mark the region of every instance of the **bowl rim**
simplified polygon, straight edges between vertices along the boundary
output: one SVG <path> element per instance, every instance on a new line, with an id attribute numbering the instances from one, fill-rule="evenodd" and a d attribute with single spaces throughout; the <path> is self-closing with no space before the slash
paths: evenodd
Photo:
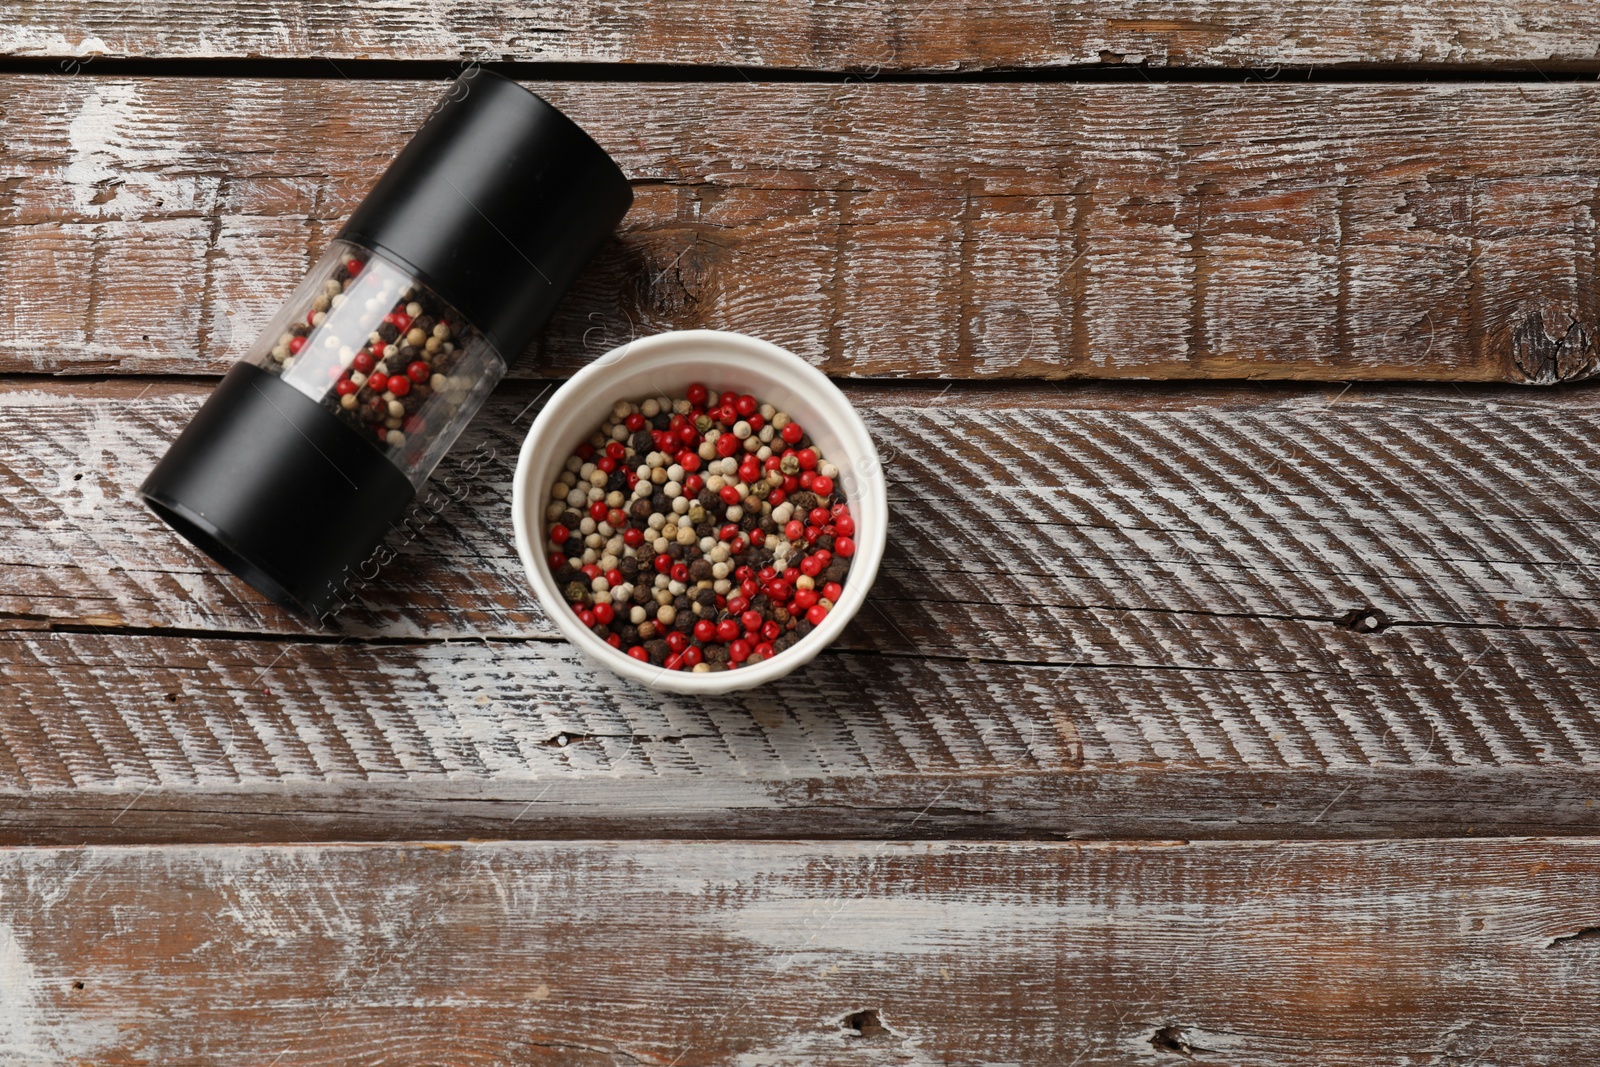
<path id="1" fill-rule="evenodd" d="M 810 661 L 833 642 L 863 605 L 876 577 L 886 543 L 888 515 L 886 487 L 881 463 L 869 428 L 841 390 L 818 369 L 786 349 L 765 340 L 729 331 L 701 329 L 663 332 L 623 343 L 583 368 L 547 398 L 521 446 L 512 484 L 512 506 L 515 544 L 530 586 L 557 630 L 598 665 L 654 689 L 686 694 L 710 695 L 751 688 L 777 680 Z M 849 502 L 858 520 L 857 546 L 844 596 L 819 626 L 791 648 L 757 665 L 719 672 L 673 671 L 634 659 L 605 643 L 581 624 L 560 595 L 543 552 L 535 551 L 528 507 L 528 484 L 540 452 L 555 445 L 549 438 L 564 403 L 598 388 L 605 377 L 631 364 L 666 355 L 671 363 L 691 364 L 711 346 L 762 362 L 770 377 L 789 380 L 797 393 L 829 397 L 844 423 L 830 418 L 828 430 L 852 442 L 855 487 Z"/>

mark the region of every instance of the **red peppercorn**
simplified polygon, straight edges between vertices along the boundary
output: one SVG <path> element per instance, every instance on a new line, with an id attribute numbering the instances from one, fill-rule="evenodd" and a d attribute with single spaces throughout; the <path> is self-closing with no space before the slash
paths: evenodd
<path id="1" fill-rule="evenodd" d="M 738 398 L 738 394 L 732 391 L 724 391 L 719 396 L 718 401 L 719 405 L 731 406 L 734 405 Z"/>
<path id="2" fill-rule="evenodd" d="M 631 657 L 637 660 L 648 662 L 649 655 L 642 646 L 631 646 L 626 653 Z"/>
<path id="3" fill-rule="evenodd" d="M 735 581 L 741 583 L 757 575 L 757 573 L 750 565 L 740 565 L 735 569 L 733 577 Z"/>
<path id="4" fill-rule="evenodd" d="M 595 616 L 589 609 L 581 605 L 575 605 L 577 615 L 580 621 L 586 627 L 593 627 L 595 624 Z"/>
<path id="5" fill-rule="evenodd" d="M 386 375 L 379 373 L 373 373 L 368 378 L 366 384 L 374 393 L 381 393 L 386 391 L 388 379 Z"/>
<path id="6" fill-rule="evenodd" d="M 716 414 L 717 420 L 730 428 L 738 419 L 736 408 L 730 403 L 725 403 L 718 408 Z"/>
<path id="7" fill-rule="evenodd" d="M 638 479 L 636 472 L 631 469 L 626 472 L 626 477 L 627 485 L 630 490 L 636 487 Z"/>
<path id="8" fill-rule="evenodd" d="M 820 507 L 813 507 L 807 514 L 807 519 L 810 525 L 818 527 L 826 525 L 829 521 L 831 516 L 826 508 Z"/>
<path id="9" fill-rule="evenodd" d="M 749 394 L 742 394 L 734 402 L 737 413 L 743 418 L 747 418 L 758 410 L 759 405 L 754 397 Z"/>
<path id="10" fill-rule="evenodd" d="M 676 433 L 688 425 L 688 421 L 685 415 L 679 414 L 672 414 L 669 420 L 669 431 Z"/>
<path id="11" fill-rule="evenodd" d="M 686 397 L 693 406 L 700 407 L 706 403 L 709 395 L 707 388 L 703 383 L 691 383 L 686 391 Z"/>
<path id="12" fill-rule="evenodd" d="M 829 610 L 819 603 L 812 606 L 806 613 L 806 619 L 814 625 L 820 624 L 825 618 Z"/>
<path id="13" fill-rule="evenodd" d="M 318 312 L 312 310 L 307 312 L 305 319 L 307 325 L 315 326 L 315 317 Z"/>
<path id="14" fill-rule="evenodd" d="M 805 526 L 799 519 L 792 519 L 785 524 L 784 531 L 785 537 L 791 542 L 800 540 L 804 533 Z"/>
<path id="15" fill-rule="evenodd" d="M 678 431 L 677 436 L 684 446 L 690 448 L 697 448 L 700 440 L 699 435 L 691 425 Z"/>
<path id="16" fill-rule="evenodd" d="M 342 378 L 335 384 L 335 390 L 337 394 L 341 396 L 350 395 L 356 393 L 359 387 L 349 378 Z"/>
<path id="17" fill-rule="evenodd" d="M 565 565 L 567 558 L 564 553 L 554 551 L 549 554 L 548 559 L 549 565 L 552 571 L 558 570 Z"/>
<path id="18" fill-rule="evenodd" d="M 754 483 L 760 478 L 762 473 L 760 463 L 754 456 L 750 455 L 741 463 L 738 474 L 741 480 L 748 485 Z"/>
<path id="19" fill-rule="evenodd" d="M 762 467 L 763 471 L 770 471 L 780 469 L 781 463 L 781 457 L 775 455 L 769 455 L 767 459 L 762 462 Z"/>
<path id="20" fill-rule="evenodd" d="M 352 257 L 345 262 L 345 266 L 348 274 L 353 277 L 359 274 L 364 266 L 363 262 Z"/>
<path id="21" fill-rule="evenodd" d="M 824 475 L 816 474 L 813 479 L 811 488 L 817 495 L 825 497 L 832 494 L 834 487 L 834 483 L 832 479 Z"/>
<path id="22" fill-rule="evenodd" d="M 686 495 L 693 496 L 697 495 L 704 487 L 704 481 L 702 477 L 697 474 L 690 474 L 684 480 L 683 487 Z"/>
<path id="23" fill-rule="evenodd" d="M 393 324 L 399 331 L 402 335 L 408 331 L 412 321 L 411 317 L 403 311 L 394 311 L 384 317 L 385 322 Z"/>
<path id="24" fill-rule="evenodd" d="M 625 577 L 619 569 L 614 568 L 605 572 L 605 577 L 610 587 L 615 588 L 622 585 L 625 581 Z"/>
<path id="25" fill-rule="evenodd" d="M 687 564 L 681 561 L 674 564 L 670 571 L 670 578 L 674 581 L 682 583 L 686 583 L 689 578 L 689 568 Z"/>
<path id="26" fill-rule="evenodd" d="M 665 553 L 661 553 L 655 557 L 653 565 L 655 570 L 659 573 L 668 573 L 672 568 L 674 561 L 671 556 Z"/>
<path id="27" fill-rule="evenodd" d="M 730 617 L 720 621 L 717 625 L 717 631 L 716 635 L 719 641 L 726 642 L 734 640 L 738 636 L 739 630 L 738 622 Z"/>
<path id="28" fill-rule="evenodd" d="M 754 576 L 740 581 L 740 590 L 745 598 L 753 598 L 761 589 L 761 585 Z"/>
<path id="29" fill-rule="evenodd" d="M 371 372 L 376 363 L 374 356 L 368 352 L 363 350 L 357 352 L 352 359 L 352 366 L 355 371 L 366 374 Z"/>
<path id="30" fill-rule="evenodd" d="M 834 550 L 838 556 L 845 557 L 853 556 L 855 549 L 853 538 L 841 536 L 836 538 Z"/>
<path id="31" fill-rule="evenodd" d="M 767 502 L 776 507 L 785 501 L 787 494 L 781 487 L 770 491 L 767 498 Z"/>
<path id="32" fill-rule="evenodd" d="M 768 642 L 776 640 L 783 632 L 783 627 L 775 620 L 766 620 L 761 627 L 761 636 Z"/>
<path id="33" fill-rule="evenodd" d="M 722 526 L 718 532 L 718 540 L 725 542 L 731 542 L 738 536 L 738 527 L 734 524 L 729 523 Z"/>
<path id="34" fill-rule="evenodd" d="M 812 490 L 814 482 L 816 476 L 813 471 L 806 470 L 802 470 L 799 476 L 800 485 L 803 489 Z"/>
<path id="35" fill-rule="evenodd" d="M 388 376 L 386 383 L 388 392 L 392 393 L 395 397 L 403 397 L 409 394 L 412 384 L 411 380 L 403 375 L 397 374 Z"/>
<path id="36" fill-rule="evenodd" d="M 740 621 L 746 631 L 758 630 L 764 621 L 759 613 L 752 609 L 748 609 L 740 615 Z"/>
<path id="37" fill-rule="evenodd" d="M 643 543 L 644 538 L 643 531 L 631 527 L 623 531 L 622 537 L 626 546 L 631 547 L 637 547 Z"/>
<path id="38" fill-rule="evenodd" d="M 607 636 L 606 641 L 610 646 L 617 649 L 621 649 L 621 636 L 615 633 L 613 633 Z"/>
<path id="39" fill-rule="evenodd" d="M 855 524 L 853 518 L 847 514 L 840 514 L 835 517 L 833 524 L 837 535 L 849 537 L 853 535 L 855 531 Z"/>
<path id="40" fill-rule="evenodd" d="M 596 564 L 587 564 L 579 569 L 583 574 L 591 580 L 601 576 L 600 567 Z"/>
<path id="41" fill-rule="evenodd" d="M 783 427 L 779 432 L 783 441 L 791 445 L 797 444 L 804 436 L 803 430 L 799 424 L 795 422 L 790 422 Z"/>
<path id="42" fill-rule="evenodd" d="M 777 603 L 786 602 L 790 597 L 792 588 L 789 582 L 781 580 L 768 584 L 767 591 L 768 598 Z"/>
<path id="43" fill-rule="evenodd" d="M 812 448 L 800 449 L 796 454 L 800 467 L 804 470 L 814 470 L 818 462 L 818 457 L 815 449 Z"/>
<path id="44" fill-rule="evenodd" d="M 597 622 L 604 625 L 610 625 L 615 619 L 615 607 L 609 602 L 603 601 L 593 606 L 593 613 Z"/>
<path id="45" fill-rule="evenodd" d="M 421 415 L 415 415 L 405 421 L 403 428 L 407 434 L 419 434 L 425 431 L 427 426 L 427 421 Z"/>
<path id="46" fill-rule="evenodd" d="M 800 564 L 800 568 L 802 573 L 810 577 L 814 578 L 821 574 L 824 568 L 824 564 L 817 554 L 813 554 L 803 559 Z"/>
<path id="47" fill-rule="evenodd" d="M 624 424 L 630 433 L 636 433 L 644 428 L 646 424 L 646 419 L 640 412 L 635 412 L 628 415 L 624 420 Z"/>
<path id="48" fill-rule="evenodd" d="M 565 526 L 561 524 L 555 524 L 550 529 L 550 542 L 560 545 L 564 544 L 571 537 L 571 531 Z"/>
<path id="49" fill-rule="evenodd" d="M 723 458 L 731 457 L 740 447 L 739 440 L 730 433 L 724 433 L 716 439 L 715 448 L 718 455 Z"/>
<path id="50" fill-rule="evenodd" d="M 749 415 L 746 419 L 750 426 L 752 433 L 759 433 L 761 429 L 765 426 L 765 420 L 758 412 Z"/>
<path id="51" fill-rule="evenodd" d="M 764 660 L 771 657 L 774 653 L 773 645 L 770 642 L 764 641 L 755 646 L 753 652 Z"/>
<path id="52" fill-rule="evenodd" d="M 608 455 L 602 455 L 596 462 L 596 467 L 609 475 L 617 469 L 617 461 Z"/>
<path id="53" fill-rule="evenodd" d="M 683 650 L 682 657 L 685 665 L 692 668 L 702 662 L 703 654 L 700 648 L 695 646 L 690 646 Z"/>
<path id="54" fill-rule="evenodd" d="M 412 381 L 418 384 L 423 384 L 429 381 L 433 370 L 428 363 L 418 360 L 409 364 L 406 369 L 406 375 Z"/>
<path id="55" fill-rule="evenodd" d="M 729 645 L 729 659 L 736 664 L 741 663 L 748 659 L 752 648 L 748 641 L 741 639 L 735 639 Z"/>
<path id="56" fill-rule="evenodd" d="M 620 461 L 626 457 L 626 446 L 621 442 L 613 440 L 606 445 L 605 452 L 606 456 L 614 460 Z"/>
<path id="57" fill-rule="evenodd" d="M 608 510 L 606 514 L 606 521 L 615 529 L 623 529 L 627 524 L 627 515 L 620 509 L 614 508 Z"/>
<path id="58" fill-rule="evenodd" d="M 766 538 L 765 532 L 758 528 L 750 531 L 748 535 L 751 545 L 757 547 L 763 546 Z"/>
<path id="59" fill-rule="evenodd" d="M 710 620 L 702 618 L 695 623 L 693 629 L 694 637 L 703 642 L 708 642 L 714 639 L 717 633 L 717 625 Z"/>
<path id="60" fill-rule="evenodd" d="M 799 478 L 795 476 L 785 476 L 782 489 L 785 496 L 794 492 L 800 488 Z M 769 502 L 771 499 L 771 494 L 769 494 Z"/>
<path id="61" fill-rule="evenodd" d="M 589 515 L 597 523 L 606 520 L 609 510 L 604 500 L 598 500 L 591 503 L 589 509 Z"/>
<path id="62" fill-rule="evenodd" d="M 291 338 L 289 345 L 290 353 L 298 354 L 304 347 L 307 342 L 306 336 L 296 336 Z"/>
<path id="63" fill-rule="evenodd" d="M 677 462 L 687 472 L 694 472 L 699 470 L 702 462 L 698 454 L 692 451 L 686 449 L 677 455 Z"/>
<path id="64" fill-rule="evenodd" d="M 749 602 L 746 596 L 741 593 L 728 597 L 726 604 L 727 610 L 734 615 L 741 615 L 749 606 Z"/>
<path id="65" fill-rule="evenodd" d="M 828 582 L 823 585 L 822 593 L 823 597 L 833 603 L 837 603 L 843 594 L 843 587 L 840 583 L 834 582 Z"/>
<path id="66" fill-rule="evenodd" d="M 792 611 L 805 610 L 817 603 L 819 596 L 815 590 L 797 590 L 794 595 Z"/>
<path id="67" fill-rule="evenodd" d="M 582 460 L 587 460 L 593 456 L 595 450 L 593 445 L 587 441 L 579 443 L 574 453 Z"/>
<path id="68" fill-rule="evenodd" d="M 665 639 L 670 649 L 674 652 L 681 652 L 688 646 L 688 638 L 682 633 L 676 630 L 672 630 L 667 633 Z"/>

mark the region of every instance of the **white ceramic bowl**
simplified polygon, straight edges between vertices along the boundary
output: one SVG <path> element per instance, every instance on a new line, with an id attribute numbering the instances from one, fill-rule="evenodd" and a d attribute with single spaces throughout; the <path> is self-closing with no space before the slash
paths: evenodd
<path id="1" fill-rule="evenodd" d="M 756 338 L 722 331 L 694 330 L 657 334 L 616 348 L 575 375 L 547 401 L 523 444 L 513 482 L 513 518 L 516 544 L 528 578 L 546 612 L 565 637 L 605 667 L 655 689 L 691 694 L 716 694 L 770 683 L 809 661 L 835 638 L 862 606 L 876 575 L 886 543 L 888 512 L 884 476 L 869 431 L 843 394 L 818 370 L 786 350 Z M 841 600 L 812 632 L 789 649 L 761 663 L 721 672 L 672 671 L 633 659 L 602 641 L 583 626 L 557 589 L 545 550 L 544 513 L 550 487 L 578 444 L 592 434 L 619 400 L 638 401 L 648 397 L 678 398 L 697 380 L 713 391 L 746 392 L 791 414 L 840 473 L 839 479 L 857 523 L 856 550 Z"/>

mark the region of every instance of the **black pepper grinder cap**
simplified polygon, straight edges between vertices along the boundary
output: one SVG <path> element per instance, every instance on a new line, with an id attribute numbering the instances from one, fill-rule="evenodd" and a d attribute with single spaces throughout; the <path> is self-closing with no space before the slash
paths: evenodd
<path id="1" fill-rule="evenodd" d="M 455 81 L 444 100 L 349 218 L 337 237 L 379 249 L 407 265 L 484 333 L 505 359 L 511 361 L 530 344 L 569 285 L 632 205 L 633 191 L 619 167 L 578 125 L 542 98 L 498 74 L 474 67 Z"/>

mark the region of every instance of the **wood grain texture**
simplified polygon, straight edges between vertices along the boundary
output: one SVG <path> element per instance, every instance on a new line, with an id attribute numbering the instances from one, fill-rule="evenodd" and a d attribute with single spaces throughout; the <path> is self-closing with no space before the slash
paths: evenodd
<path id="1" fill-rule="evenodd" d="M 1596 206 L 1600 88 L 1591 84 L 1153 85 L 564 83 L 535 85 L 593 132 L 632 177 L 639 198 L 620 238 L 601 254 L 539 343 L 515 362 L 514 375 L 565 375 L 618 342 L 671 327 L 734 328 L 782 343 L 836 376 L 1431 379 L 1548 383 L 1589 377 L 1597 368 Z M 6 194 L 0 213 L 1 372 L 218 374 L 239 354 L 434 101 L 438 86 L 421 82 L 4 76 Z"/>
<path id="2" fill-rule="evenodd" d="M 479 419 L 463 452 L 492 456 L 467 480 L 440 479 L 454 497 L 329 631 L 309 631 L 187 547 L 134 503 L 129 491 L 199 401 L 203 388 L 108 383 L 74 392 L 6 391 L 3 537 L 20 548 L 0 570 L 7 633 L 1 644 L 0 787 L 17 803 L 0 821 L 6 840 L 119 840 L 188 833 L 191 817 L 219 836 L 393 837 L 421 824 L 440 834 L 641 833 L 846 832 L 939 809 L 921 828 L 997 833 L 1221 835 L 1591 829 L 1600 740 L 1600 611 L 1594 591 L 1600 394 L 1371 389 L 1011 390 L 851 387 L 884 452 L 891 483 L 891 548 L 872 602 L 830 653 L 781 684 L 736 698 L 705 702 L 651 694 L 581 660 L 529 599 L 508 534 L 510 458 L 545 389 L 513 385 Z M 1158 785 L 1096 793 L 1077 779 L 1141 772 Z M 995 455 L 1010 456 L 1015 482 L 1000 493 L 978 488 Z M 1382 612 L 1378 633 L 1352 628 L 1352 611 Z M 820 806 L 843 813 L 826 832 L 806 822 Z"/>
<path id="3" fill-rule="evenodd" d="M 628 0 L 611 4 L 391 2 L 376 10 L 319 0 L 297 3 L 252 3 L 245 0 L 163 0 L 120 9 L 77 1 L 15 4 L 0 35 L 0 54 L 60 58 L 64 70 L 76 70 L 103 56 L 182 58 L 366 58 L 498 61 L 688 64 L 760 70 L 934 71 L 1129 65 L 1257 68 L 1418 64 L 1440 67 L 1593 68 L 1599 22 L 1591 5 L 1574 0 L 1446 0 L 1425 5 L 1376 0 L 1356 5 L 1334 3 L 1272 4 L 1257 0 L 1107 0 L 1064 6 L 1029 0 L 994 6 L 963 0 L 926 3 L 861 0 L 847 4 L 659 2 Z"/>
<path id="4" fill-rule="evenodd" d="M 1584 1062 L 1594 1036 L 1585 1014 L 1600 998 L 1594 877 L 1600 842 L 1560 841 L 1062 845 L 836 843 L 672 843 L 23 850 L 0 853 L 0 1042 L 12 1063 L 182 1063 L 801 1064 L 1072 1063 L 1083 1065 L 1470 1063 L 1483 1066 Z"/>

